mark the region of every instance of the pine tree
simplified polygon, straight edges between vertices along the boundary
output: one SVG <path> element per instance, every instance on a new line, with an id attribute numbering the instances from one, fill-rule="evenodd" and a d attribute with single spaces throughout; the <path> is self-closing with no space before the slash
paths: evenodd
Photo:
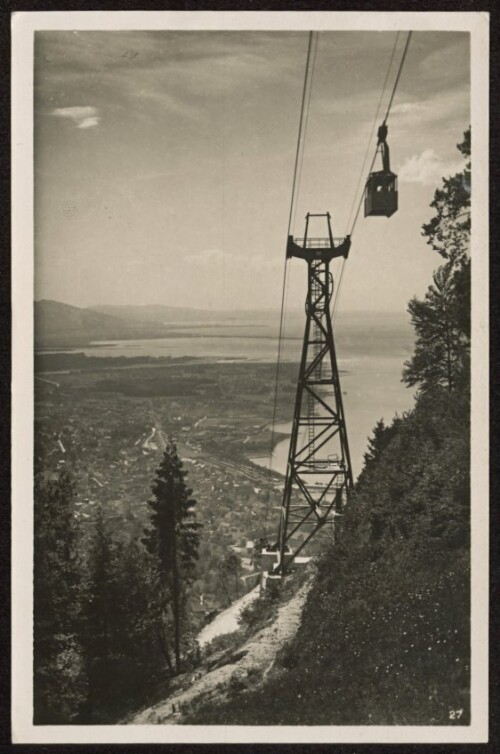
<path id="1" fill-rule="evenodd" d="M 114 634 L 112 624 L 115 615 L 114 572 L 114 562 L 111 538 L 105 524 L 101 509 L 98 510 L 94 534 L 89 554 L 88 577 L 82 615 L 82 634 L 88 686 L 87 700 L 82 713 L 82 722 L 103 722 L 102 716 L 105 715 L 105 704 L 112 681 L 112 675 L 110 664 Z"/>
<path id="2" fill-rule="evenodd" d="M 131 707 L 136 706 L 142 701 L 161 674 L 163 665 L 156 640 L 154 618 L 148 609 L 151 603 L 150 556 L 134 541 L 124 543 L 114 539 L 99 510 L 89 554 L 87 586 L 82 613 L 82 639 L 88 685 L 87 698 L 79 719 L 81 723 L 114 723 Z"/>
<path id="3" fill-rule="evenodd" d="M 85 697 L 85 678 L 79 634 L 79 618 L 81 602 L 81 566 L 78 555 L 78 530 L 75 523 L 72 503 L 74 491 L 72 482 L 67 473 L 46 481 L 41 473 L 35 477 L 34 500 L 34 719 L 36 724 L 71 723 L 78 715 L 80 706 Z"/>
<path id="4" fill-rule="evenodd" d="M 434 217 L 421 228 L 427 243 L 447 261 L 433 274 L 433 284 L 429 287 L 423 301 L 413 297 L 409 304 L 408 309 L 416 335 L 415 351 L 411 359 L 404 363 L 403 381 L 409 386 L 417 386 L 424 391 L 443 388 L 450 392 L 468 382 L 470 342 L 470 260 L 469 256 L 470 230 L 471 164 L 469 159 L 462 172 L 443 180 L 443 187 L 437 189 L 431 206 L 437 211 Z M 464 156 L 470 158 L 470 128 L 464 134 L 464 141 L 456 146 Z"/>
<path id="5" fill-rule="evenodd" d="M 398 426 L 401 420 L 397 416 L 388 427 L 382 418 L 378 421 L 374 428 L 372 437 L 368 438 L 368 448 L 364 455 L 364 468 L 367 469 L 379 461 L 385 449 L 397 432 Z"/>
<path id="6" fill-rule="evenodd" d="M 218 569 L 219 583 L 224 591 L 225 599 L 229 606 L 234 599 L 238 599 L 240 595 L 239 580 L 241 573 L 241 563 L 239 558 L 234 552 L 230 552 L 224 559 L 220 561 Z"/>
<path id="7" fill-rule="evenodd" d="M 200 524 L 194 521 L 196 501 L 191 496 L 192 490 L 187 488 L 185 481 L 186 474 L 173 441 L 166 449 L 152 488 L 154 498 L 148 502 L 152 512 L 150 519 L 151 526 L 145 529 L 145 536 L 142 540 L 148 552 L 154 557 L 156 576 L 160 601 L 159 610 L 163 627 L 167 627 L 168 634 L 169 615 L 172 614 L 175 663 L 175 669 L 179 671 L 181 648 L 181 627 L 182 613 L 185 612 L 186 589 L 194 579 L 196 562 L 198 558 L 199 534 Z M 168 647 L 168 637 L 162 631 L 165 642 L 165 652 L 167 659 L 171 665 Z"/>
<path id="8" fill-rule="evenodd" d="M 433 284 L 429 287 L 424 300 L 413 298 L 410 302 L 408 308 L 416 335 L 415 351 L 411 359 L 404 364 L 403 381 L 409 386 L 418 386 L 425 390 L 433 388 L 445 388 L 449 391 L 453 391 L 469 363 L 470 327 L 467 311 L 470 297 L 467 293 L 470 288 L 470 266 L 466 260 L 457 272 L 451 263 L 439 267 L 433 275 Z"/>
<path id="9" fill-rule="evenodd" d="M 443 179 L 443 187 L 436 190 L 431 207 L 435 209 L 436 213 L 430 221 L 422 226 L 422 234 L 426 239 L 428 244 L 444 258 L 450 261 L 455 265 L 463 261 L 468 252 L 471 223 L 470 218 L 471 178 L 471 163 L 469 159 L 462 171 L 451 177 Z M 470 158 L 471 142 L 471 127 L 464 134 L 464 140 L 456 146 L 464 157 Z"/>

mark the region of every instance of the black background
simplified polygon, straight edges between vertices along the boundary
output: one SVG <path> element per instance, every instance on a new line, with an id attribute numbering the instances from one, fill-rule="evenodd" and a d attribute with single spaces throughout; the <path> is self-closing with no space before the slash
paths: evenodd
<path id="1" fill-rule="evenodd" d="M 163 2 L 159 0 L 97 2 L 90 0 L 68 0 L 61 2 L 45 0 L 17 1 L 2 0 L 0 8 L 0 195 L 2 200 L 0 218 L 0 353 L 1 382 L 0 403 L 1 411 L 0 452 L 0 751 L 85 753 L 118 751 L 134 753 L 144 751 L 185 752 L 274 754 L 281 753 L 308 754 L 325 752 L 336 754 L 415 754 L 422 752 L 433 754 L 491 754 L 500 752 L 499 722 L 500 718 L 500 685 L 498 657 L 500 653 L 500 568 L 498 562 L 500 539 L 496 501 L 500 492 L 496 462 L 499 456 L 498 439 L 500 427 L 499 410 L 495 399 L 500 388 L 498 369 L 500 301 L 498 278 L 499 266 L 497 237 L 499 232 L 496 193 L 499 162 L 499 140 L 498 121 L 500 114 L 498 95 L 500 84 L 498 45 L 500 41 L 498 15 L 493 2 L 455 2 L 448 0 L 416 0 L 405 2 L 355 2 L 306 2 L 299 0 L 294 2 L 232 1 Z M 206 11 L 441 11 L 484 12 L 490 14 L 490 394 L 491 398 L 490 447 L 491 482 L 490 505 L 490 741 L 486 744 L 403 745 L 399 744 L 326 744 L 322 745 L 288 744 L 231 744 L 79 745 L 12 745 L 11 740 L 10 717 L 10 615 L 8 610 L 10 595 L 10 429 L 11 411 L 10 392 L 11 370 L 10 227 L 10 92 L 11 14 L 17 11 L 159 11 L 163 10 Z M 483 427 L 486 442 L 487 427 Z"/>

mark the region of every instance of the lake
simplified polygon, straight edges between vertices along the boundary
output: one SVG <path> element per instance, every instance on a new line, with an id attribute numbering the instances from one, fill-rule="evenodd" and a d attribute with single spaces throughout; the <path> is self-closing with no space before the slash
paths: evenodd
<path id="1" fill-rule="evenodd" d="M 355 477 L 361 469 L 368 437 L 377 421 L 382 418 L 388 423 L 394 415 L 410 409 L 413 404 L 413 391 L 406 388 L 401 382 L 402 365 L 412 352 L 413 334 L 406 314 L 366 313 L 341 313 L 334 324 L 337 355 L 352 463 Z M 156 339 L 97 342 L 87 347 L 73 350 L 95 357 L 129 356 L 178 357 L 192 356 L 209 360 L 250 361 L 275 362 L 277 357 L 279 317 L 274 313 L 266 321 L 250 319 L 248 323 L 219 322 L 203 325 L 186 325 L 172 329 L 169 337 Z M 286 321 L 282 357 L 284 361 L 298 362 L 300 358 L 304 320 L 304 314 L 294 313 Z M 282 440 L 275 448 L 272 466 L 276 470 L 285 473 L 288 451 L 288 440 Z M 269 458 L 252 459 L 261 465 L 269 466 Z M 293 395 L 290 393 L 290 421 L 293 413 Z M 290 428 L 288 424 L 282 431 L 288 432 Z"/>
<path id="2" fill-rule="evenodd" d="M 407 388 L 401 383 L 402 359 L 398 357 L 361 357 L 357 359 L 339 359 L 339 367 L 341 371 L 340 377 L 348 438 L 354 477 L 358 476 L 363 464 L 363 455 L 366 449 L 368 436 L 372 434 L 373 427 L 380 418 L 389 423 L 395 414 L 409 410 L 413 404 L 413 391 Z M 285 475 L 288 455 L 289 438 L 277 443 L 274 449 L 272 461 L 272 469 Z M 253 462 L 268 468 L 270 464 L 269 456 L 251 458 Z M 291 432 L 291 422 L 276 425 L 275 431 L 287 433 Z M 290 403 L 290 419 L 293 414 L 293 401 Z"/>

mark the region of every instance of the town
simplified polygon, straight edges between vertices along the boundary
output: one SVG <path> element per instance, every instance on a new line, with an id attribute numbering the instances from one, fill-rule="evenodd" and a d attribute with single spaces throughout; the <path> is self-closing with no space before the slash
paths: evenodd
<path id="1" fill-rule="evenodd" d="M 151 485 L 168 437 L 175 441 L 187 475 L 187 482 L 197 502 L 197 520 L 203 525 L 198 578 L 193 590 L 192 610 L 199 615 L 200 624 L 259 583 L 259 557 L 262 538 L 271 542 L 275 539 L 284 477 L 251 461 L 253 457 L 269 454 L 271 444 L 272 388 L 274 365 L 256 362 L 212 362 L 202 359 L 166 359 L 154 364 L 133 364 L 130 368 L 116 367 L 113 358 L 89 359 L 89 365 L 81 354 L 45 354 L 37 361 L 35 423 L 35 458 L 46 475 L 68 470 L 75 482 L 74 516 L 82 530 L 82 541 L 91 539 L 97 511 L 101 510 L 117 539 L 139 538 L 147 521 Z M 285 387 L 277 407 L 278 421 L 286 421 L 297 364 L 284 364 L 283 368 Z M 274 443 L 287 436 L 275 433 Z"/>

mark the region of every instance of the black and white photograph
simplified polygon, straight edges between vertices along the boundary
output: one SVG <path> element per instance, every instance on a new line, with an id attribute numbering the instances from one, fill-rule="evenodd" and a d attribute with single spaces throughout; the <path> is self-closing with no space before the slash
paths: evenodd
<path id="1" fill-rule="evenodd" d="M 19 13 L 13 20 L 14 57 L 13 450 L 13 729 L 16 743 L 151 742 L 478 742 L 487 741 L 487 446 L 478 439 L 487 422 L 488 13 L 225 13 L 117 13 Z"/>

